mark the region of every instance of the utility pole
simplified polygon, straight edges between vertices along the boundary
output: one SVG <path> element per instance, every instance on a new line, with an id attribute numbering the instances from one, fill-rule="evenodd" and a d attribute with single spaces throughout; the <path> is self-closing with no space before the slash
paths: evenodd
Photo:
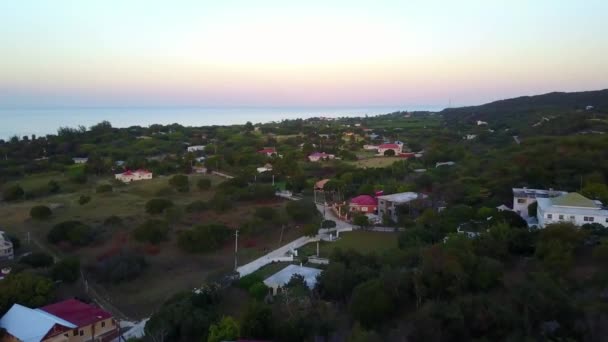
<path id="1" fill-rule="evenodd" d="M 238 237 L 239 231 L 238 228 L 235 232 L 235 253 L 234 268 L 236 272 L 238 265 Z"/>

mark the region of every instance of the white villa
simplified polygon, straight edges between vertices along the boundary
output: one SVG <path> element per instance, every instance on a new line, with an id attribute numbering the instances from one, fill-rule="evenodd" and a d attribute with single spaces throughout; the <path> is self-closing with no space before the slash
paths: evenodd
<path id="1" fill-rule="evenodd" d="M 131 171 L 127 170 L 126 172 L 115 174 L 115 179 L 119 180 L 125 183 L 129 183 L 133 181 L 145 180 L 149 180 L 153 178 L 153 176 L 152 172 L 142 169 L 140 169 L 135 171 Z"/>
<path id="2" fill-rule="evenodd" d="M 88 158 L 81 158 L 75 157 L 77 158 L 72 158 L 73 162 L 76 164 L 86 164 L 88 160 Z"/>
<path id="3" fill-rule="evenodd" d="M 187 148 L 187 152 L 203 151 L 205 150 L 205 146 L 203 145 L 196 145 L 192 146 L 188 146 Z"/>
<path id="4" fill-rule="evenodd" d="M 386 213 L 392 220 L 397 221 L 398 219 L 396 211 L 396 207 L 399 205 L 404 204 L 419 198 L 424 198 L 427 196 L 425 195 L 413 192 L 402 192 L 404 193 L 399 193 L 387 195 L 377 196 L 378 202 L 377 211 L 378 209 L 378 215 L 381 216 Z"/>
<path id="5" fill-rule="evenodd" d="M 6 234 L 2 231 L 0 231 L 0 260 L 12 260 L 14 256 L 13 244 Z"/>
<path id="6" fill-rule="evenodd" d="M 537 198 L 551 198 L 561 196 L 568 193 L 564 191 L 558 191 L 551 189 L 547 190 L 539 189 L 530 189 L 523 187 L 525 188 L 513 188 L 513 210 L 523 218 L 528 219 L 529 218 L 528 207 L 531 204 L 537 202 Z"/>
<path id="7" fill-rule="evenodd" d="M 258 167 L 257 170 L 258 173 L 268 172 L 273 170 L 273 168 L 271 164 L 269 162 L 262 167 Z"/>
<path id="8" fill-rule="evenodd" d="M 608 227 L 608 210 L 604 209 L 601 202 L 589 199 L 577 193 L 568 193 L 559 197 L 545 198 L 537 198 L 538 207 L 537 212 L 538 226 L 543 228 L 548 224 L 562 222 L 571 222 L 579 226 L 590 223 L 598 223 L 605 227 Z"/>

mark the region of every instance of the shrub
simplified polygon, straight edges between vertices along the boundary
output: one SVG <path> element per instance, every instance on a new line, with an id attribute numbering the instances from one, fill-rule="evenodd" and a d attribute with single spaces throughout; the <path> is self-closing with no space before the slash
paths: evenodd
<path id="1" fill-rule="evenodd" d="M 189 190 L 189 181 L 187 176 L 183 175 L 175 175 L 169 179 L 169 185 L 170 185 L 180 192 L 188 192 Z"/>
<path id="2" fill-rule="evenodd" d="M 93 239 L 93 232 L 91 228 L 79 221 L 66 221 L 59 223 L 52 227 L 47 236 L 48 241 L 55 244 L 65 241 L 77 246 L 84 246 L 90 243 Z"/>
<path id="3" fill-rule="evenodd" d="M 210 189 L 212 185 L 211 181 L 212 180 L 204 178 L 206 179 L 201 179 L 197 181 L 197 188 L 202 191 Z"/>
<path id="4" fill-rule="evenodd" d="M 219 212 L 223 212 L 228 210 L 233 207 L 232 206 L 232 201 L 226 196 L 220 194 L 216 194 L 211 201 L 211 205 L 213 209 Z"/>
<path id="5" fill-rule="evenodd" d="M 384 156 L 395 156 L 395 151 L 391 149 L 388 149 L 390 150 L 386 150 L 384 153 Z"/>
<path id="6" fill-rule="evenodd" d="M 198 253 L 210 251 L 217 249 L 230 237 L 231 233 L 228 227 L 220 224 L 209 224 L 205 225 L 200 225 L 196 226 L 191 230 L 181 232 L 178 238 L 178 246 L 184 251 L 192 253 Z"/>
<path id="7" fill-rule="evenodd" d="M 78 200 L 78 202 L 81 206 L 82 205 L 89 203 L 91 199 L 91 197 L 87 195 L 81 195 Z"/>
<path id="8" fill-rule="evenodd" d="M 31 208 L 30 212 L 30 216 L 34 219 L 39 220 L 43 220 L 49 218 L 52 214 L 52 213 L 49 207 L 41 205 L 37 206 L 35 206 Z"/>
<path id="9" fill-rule="evenodd" d="M 74 257 L 68 257 L 56 263 L 51 270 L 51 275 L 52 279 L 56 281 L 60 281 L 68 283 L 72 283 L 79 279 L 80 275 L 80 262 L 78 258 Z"/>
<path id="10" fill-rule="evenodd" d="M 120 217 L 113 215 L 111 216 L 110 216 L 104 220 L 104 225 L 107 226 L 119 226 L 123 224 L 123 220 Z"/>
<path id="11" fill-rule="evenodd" d="M 336 226 L 336 222 L 332 220 L 324 220 L 322 223 L 321 227 L 327 229 L 331 228 L 335 228 Z"/>
<path id="12" fill-rule="evenodd" d="M 171 207 L 173 206 L 173 202 L 171 200 L 159 198 L 155 198 L 157 199 L 152 199 L 147 202 L 145 206 L 145 209 L 147 213 L 152 214 L 159 214 L 163 213 L 166 209 Z"/>
<path id="13" fill-rule="evenodd" d="M 166 187 L 162 187 L 155 192 L 155 196 L 159 196 L 160 197 L 172 195 L 174 192 L 174 191 L 171 187 L 165 186 Z"/>
<path id="14" fill-rule="evenodd" d="M 69 180 L 74 183 L 79 184 L 85 184 L 87 181 L 87 175 L 83 172 L 77 172 L 79 173 L 74 173 L 69 176 Z"/>
<path id="15" fill-rule="evenodd" d="M 262 282 L 258 282 L 249 287 L 248 291 L 251 297 L 252 297 L 258 300 L 263 300 L 268 293 L 268 287 Z"/>
<path id="16" fill-rule="evenodd" d="M 58 193 L 60 190 L 60 186 L 58 182 L 54 180 L 50 180 L 47 185 L 47 191 L 52 194 Z"/>
<path id="17" fill-rule="evenodd" d="M 278 215 L 277 211 L 271 207 L 258 207 L 260 208 L 256 208 L 254 215 L 254 216 L 266 221 L 270 221 L 276 218 Z"/>
<path id="18" fill-rule="evenodd" d="M 167 238 L 168 228 L 167 222 L 165 221 L 154 219 L 150 219 L 152 220 L 148 220 L 139 226 L 133 231 L 133 235 L 136 240 L 143 242 L 149 242 L 155 244 L 159 243 Z"/>
<path id="19" fill-rule="evenodd" d="M 118 283 L 131 280 L 136 278 L 144 271 L 147 266 L 147 263 L 144 257 L 131 251 L 121 251 L 121 253 L 101 261 L 96 265 L 95 270 L 96 277 L 103 282 Z"/>
<path id="20" fill-rule="evenodd" d="M 315 205 L 312 201 L 301 200 L 299 201 L 289 201 L 286 206 L 286 211 L 289 216 L 293 219 L 299 222 L 313 222 L 320 216 Z"/>
<path id="21" fill-rule="evenodd" d="M 201 200 L 196 200 L 187 205 L 185 209 L 186 211 L 191 213 L 198 212 L 202 212 L 208 209 L 209 206 L 208 203 Z"/>
<path id="22" fill-rule="evenodd" d="M 242 289 L 248 290 L 254 284 L 259 282 L 263 282 L 264 279 L 259 275 L 255 273 L 250 274 L 240 278 L 238 281 L 237 286 Z"/>
<path id="23" fill-rule="evenodd" d="M 15 184 L 16 185 L 11 185 L 4 188 L 2 192 L 2 198 L 6 201 L 13 201 L 18 200 L 23 198 L 25 193 L 23 189 L 19 185 Z"/>
<path id="24" fill-rule="evenodd" d="M 113 190 L 112 186 L 109 184 L 101 184 L 103 185 L 99 185 L 96 189 L 96 193 L 105 193 L 112 192 Z"/>
<path id="25" fill-rule="evenodd" d="M 25 264 L 35 268 L 49 267 L 54 264 L 54 259 L 51 255 L 41 252 L 35 252 L 20 258 L 19 263 Z"/>

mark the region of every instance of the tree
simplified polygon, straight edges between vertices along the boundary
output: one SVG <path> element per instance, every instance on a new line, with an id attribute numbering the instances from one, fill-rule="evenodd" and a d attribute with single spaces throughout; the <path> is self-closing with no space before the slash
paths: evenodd
<path id="1" fill-rule="evenodd" d="M 306 236 L 313 237 L 317 236 L 319 229 L 318 225 L 317 225 L 313 223 L 309 223 L 309 224 L 304 225 L 303 230 L 304 235 Z"/>
<path id="2" fill-rule="evenodd" d="M 377 326 L 389 317 L 394 307 L 392 300 L 383 287 L 383 282 L 379 279 L 372 279 L 357 286 L 353 291 L 350 306 L 350 311 L 355 319 L 357 319 L 363 326 L 368 327 Z"/>
<path id="3" fill-rule="evenodd" d="M 79 221 L 65 221 L 60 223 L 59 223 L 52 227 L 47 236 L 48 241 L 55 244 L 62 242 L 68 242 L 75 246 L 83 246 L 87 245 L 92 241 L 94 236 L 93 231 L 88 225 L 86 225 Z"/>
<path id="4" fill-rule="evenodd" d="M 47 185 L 47 189 L 49 193 L 54 194 L 59 192 L 60 190 L 60 186 L 58 182 L 54 180 L 50 180 Z"/>
<path id="5" fill-rule="evenodd" d="M 169 229 L 166 221 L 155 219 L 149 219 L 139 226 L 133 231 L 133 235 L 136 240 L 144 242 L 149 242 L 153 244 L 157 244 L 166 239 Z"/>
<path id="6" fill-rule="evenodd" d="M 19 262 L 30 266 L 35 268 L 46 267 L 52 266 L 54 262 L 54 258 L 50 255 L 43 252 L 35 252 L 28 255 L 22 257 Z"/>
<path id="7" fill-rule="evenodd" d="M 600 200 L 604 203 L 608 203 L 608 186 L 603 183 L 589 183 L 583 187 L 581 192 L 583 195 L 592 199 Z"/>
<path id="8" fill-rule="evenodd" d="M 50 279 L 28 272 L 23 272 L 12 274 L 0 282 L 0 314 L 4 314 L 15 302 L 25 306 L 34 308 L 44 306 L 51 300 L 53 292 L 53 284 Z"/>
<path id="9" fill-rule="evenodd" d="M 95 267 L 95 274 L 98 279 L 103 282 L 107 282 L 115 284 L 131 280 L 136 278 L 144 271 L 147 266 L 147 262 L 143 256 L 129 250 L 123 250 L 118 254 L 114 255 L 97 263 Z"/>
<path id="10" fill-rule="evenodd" d="M 187 211 L 185 212 L 193 213 L 202 212 L 208 209 L 209 208 L 209 204 L 208 203 L 201 200 L 195 200 L 187 205 L 185 209 Z"/>
<path id="11" fill-rule="evenodd" d="M 286 211 L 289 216 L 296 221 L 301 222 L 313 222 L 317 220 L 319 216 L 319 214 L 315 205 L 312 201 L 300 200 L 298 201 L 289 201 L 286 206 Z"/>
<path id="12" fill-rule="evenodd" d="M 80 260 L 75 257 L 68 257 L 56 263 L 52 268 L 50 273 L 53 280 L 71 283 L 75 282 L 80 276 Z"/>
<path id="13" fill-rule="evenodd" d="M 166 209 L 171 207 L 173 206 L 173 202 L 171 200 L 159 198 L 149 200 L 146 204 L 145 207 L 146 212 L 150 214 L 159 214 L 163 213 Z"/>
<path id="14" fill-rule="evenodd" d="M 212 184 L 210 179 L 204 178 L 203 179 L 199 179 L 197 182 L 197 188 L 201 191 L 209 190 L 211 188 Z"/>
<path id="15" fill-rule="evenodd" d="M 185 175 L 174 175 L 169 181 L 169 185 L 170 185 L 180 192 L 188 192 L 189 190 L 189 181 L 187 176 Z"/>
<path id="16" fill-rule="evenodd" d="M 219 224 L 207 224 L 205 225 L 199 225 L 192 228 L 191 230 L 183 231 L 178 235 L 178 246 L 184 251 L 192 253 L 202 253 L 218 249 L 225 242 L 231 237 L 231 230 L 226 226 Z"/>
<path id="17" fill-rule="evenodd" d="M 322 228 L 328 229 L 335 228 L 337 226 L 335 221 L 331 220 L 324 220 L 321 225 Z"/>
<path id="18" fill-rule="evenodd" d="M 384 156 L 395 156 L 395 151 L 393 149 L 389 149 L 384 151 Z"/>
<path id="19" fill-rule="evenodd" d="M 81 195 L 78 200 L 78 203 L 81 205 L 83 205 L 91 201 L 91 197 L 87 195 Z"/>
<path id="20" fill-rule="evenodd" d="M 34 219 L 39 220 L 44 220 L 48 218 L 52 215 L 52 213 L 49 207 L 41 205 L 37 206 L 35 206 L 31 208 L 30 212 L 30 216 Z"/>
<path id="21" fill-rule="evenodd" d="M 272 337 L 273 325 L 272 312 L 269 306 L 254 300 L 247 308 L 244 314 L 241 325 L 241 336 L 251 339 L 271 339 Z"/>
<path id="22" fill-rule="evenodd" d="M 217 324 L 212 324 L 209 329 L 209 335 L 206 342 L 217 342 L 235 340 L 239 337 L 240 333 L 238 323 L 232 317 L 228 316 L 224 316 Z"/>
<path id="23" fill-rule="evenodd" d="M 10 185 L 5 187 L 2 192 L 2 198 L 6 201 L 13 201 L 17 200 L 22 199 L 25 193 L 23 189 L 17 184 L 13 185 Z"/>
<path id="24" fill-rule="evenodd" d="M 367 216 L 363 214 L 356 214 L 353 218 L 353 224 L 360 227 L 364 229 L 369 227 L 371 225 Z"/>

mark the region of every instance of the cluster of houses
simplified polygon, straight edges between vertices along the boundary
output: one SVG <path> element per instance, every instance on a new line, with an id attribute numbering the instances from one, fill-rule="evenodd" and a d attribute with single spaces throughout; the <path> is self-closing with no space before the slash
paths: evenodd
<path id="1" fill-rule="evenodd" d="M 0 320 L 0 327 L 5 332 L 0 338 L 0 342 L 79 342 L 90 341 L 107 342 L 116 340 L 119 335 L 119 326 L 110 313 L 95 306 L 87 304 L 75 299 L 71 299 L 34 309 L 15 303 L 10 309 Z"/>
<path id="2" fill-rule="evenodd" d="M 590 199 L 578 193 L 553 190 L 518 188 L 513 188 L 513 211 L 518 214 L 527 221 L 529 226 L 536 226 L 542 228 L 549 224 L 563 222 L 570 222 L 580 226 L 586 224 L 596 223 L 608 228 L 608 209 L 599 201 Z M 528 209 L 533 202 L 537 204 L 536 215 L 531 215 Z M 507 208 L 502 207 L 503 210 L 512 210 Z"/>

